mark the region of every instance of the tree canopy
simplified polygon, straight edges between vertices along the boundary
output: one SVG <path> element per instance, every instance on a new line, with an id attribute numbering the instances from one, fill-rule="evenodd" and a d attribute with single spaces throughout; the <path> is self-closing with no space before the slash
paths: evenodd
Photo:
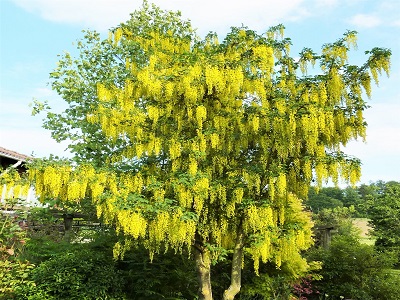
<path id="1" fill-rule="evenodd" d="M 364 91 L 369 98 L 371 79 L 378 83 L 378 73 L 389 72 L 390 50 L 375 48 L 369 51 L 366 63 L 360 66 L 348 64 L 347 54 L 356 41 L 356 32 L 348 31 L 336 42 L 323 45 L 321 55 L 305 47 L 297 60 L 290 56 L 290 39 L 284 37 L 284 27 L 280 25 L 271 28 L 263 35 L 245 27 L 233 28 L 222 41 L 213 32 L 201 39 L 179 13 L 165 11 L 145 3 L 142 9 L 133 13 L 130 20 L 111 30 L 109 39 L 102 41 L 97 33 L 87 33 L 85 41 L 79 42 L 80 58 L 74 60 L 67 54 L 60 61 L 58 68 L 52 73 L 53 87 L 70 105 L 63 114 L 48 113 L 46 125 L 58 140 L 70 138 L 75 142 L 71 146 L 77 157 L 77 164 L 51 160 L 31 164 L 30 175 L 42 199 L 55 198 L 65 202 L 76 202 L 89 197 L 96 206 L 98 216 L 115 225 L 126 241 L 115 244 L 115 257 L 122 254 L 138 241 L 147 248 L 151 256 L 169 248 L 194 254 L 200 279 L 199 299 L 212 299 L 210 276 L 211 263 L 231 252 L 232 268 L 231 284 L 224 294 L 224 299 L 233 299 L 240 289 L 240 274 L 243 256 L 253 259 L 256 272 L 260 263 L 273 262 L 278 269 L 284 263 L 295 275 L 307 270 L 307 262 L 300 257 L 300 251 L 312 245 L 310 216 L 303 209 L 301 201 L 313 180 L 319 185 L 330 178 L 336 183 L 341 179 L 354 184 L 360 177 L 360 163 L 358 159 L 347 156 L 340 149 L 351 140 L 365 137 L 366 122 L 362 116 L 366 106 Z M 306 69 L 311 65 L 320 67 L 309 76 Z"/>
<path id="2" fill-rule="evenodd" d="M 392 251 L 397 253 L 398 260 L 397 264 L 400 264 L 400 227 L 399 223 L 400 213 L 400 182 L 391 181 L 384 184 L 381 182 L 376 185 L 377 194 L 375 198 L 370 200 L 368 204 L 368 213 L 371 220 L 371 224 L 373 228 L 373 234 L 377 239 L 376 244 L 380 250 L 387 251 Z"/>

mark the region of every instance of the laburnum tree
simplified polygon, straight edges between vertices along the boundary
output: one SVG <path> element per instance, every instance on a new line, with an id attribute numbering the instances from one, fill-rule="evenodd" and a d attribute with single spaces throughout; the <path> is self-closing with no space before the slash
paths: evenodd
<path id="1" fill-rule="evenodd" d="M 179 13 L 165 11 L 145 3 L 142 9 L 133 13 L 130 20 L 111 30 L 108 39 L 102 41 L 97 33 L 87 33 L 87 44 L 79 42 L 80 58 L 75 60 L 66 54 L 53 74 L 53 86 L 70 106 L 63 114 L 48 113 L 46 125 L 58 140 L 70 138 L 74 141 L 71 147 L 77 158 L 77 164 L 49 160 L 31 165 L 30 175 L 42 199 L 56 198 L 64 202 L 77 202 L 90 198 L 96 206 L 98 216 L 115 227 L 126 240 L 114 246 L 115 257 L 122 256 L 134 243 L 140 243 L 148 249 L 150 257 L 167 249 L 188 253 L 196 260 L 199 283 L 199 299 L 213 299 L 210 272 L 213 263 L 227 253 L 232 265 L 230 284 L 219 298 L 234 299 L 241 287 L 241 271 L 244 258 L 253 260 L 256 274 L 260 263 L 273 263 L 278 268 L 283 264 L 297 276 L 306 271 L 308 266 L 300 253 L 312 244 L 310 215 L 302 208 L 302 200 L 313 180 L 319 185 L 330 178 L 336 183 L 340 180 L 355 183 L 360 175 L 360 161 L 342 153 L 341 147 L 357 137 L 365 138 L 366 124 L 362 114 L 366 107 L 365 96 L 370 96 L 372 78 L 376 83 L 381 72 L 389 72 L 390 50 L 375 48 L 368 52 L 367 61 L 362 66 L 349 65 L 347 53 L 356 42 L 356 32 L 348 31 L 337 42 L 323 45 L 321 55 L 306 47 L 296 59 L 290 56 L 290 40 L 283 37 L 283 25 L 272 27 L 263 35 L 244 27 L 233 28 L 222 41 L 212 32 L 203 39 L 198 37 L 189 22 L 182 20 Z M 307 69 L 310 65 L 320 66 L 308 76 Z"/>

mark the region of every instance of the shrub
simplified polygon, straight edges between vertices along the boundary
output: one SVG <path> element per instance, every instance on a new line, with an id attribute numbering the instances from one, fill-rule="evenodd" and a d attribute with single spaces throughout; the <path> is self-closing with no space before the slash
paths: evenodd
<path id="1" fill-rule="evenodd" d="M 22 211 L 0 211 L 0 300 L 7 299 L 14 299 L 16 296 L 16 289 L 20 286 L 31 286 L 34 284 L 28 278 L 28 273 L 33 266 L 27 261 L 20 260 L 20 256 L 27 240 L 26 235 L 26 231 L 22 221 L 25 219 L 25 213 Z"/>
<path id="2" fill-rule="evenodd" d="M 321 271 L 322 279 L 315 284 L 320 291 L 333 297 L 333 299 L 339 299 L 341 296 L 347 298 L 365 300 L 394 300 L 398 299 L 400 282 L 400 276 L 396 276 L 390 273 L 394 260 L 391 256 L 376 251 L 374 247 L 370 245 L 360 244 L 357 238 L 350 236 L 336 235 L 332 241 L 331 246 L 327 249 L 319 248 L 309 254 L 312 259 L 322 261 L 323 266 Z"/>
<path id="3" fill-rule="evenodd" d="M 123 299 L 121 273 L 117 270 L 114 262 L 109 254 L 86 249 L 82 247 L 82 249 L 65 253 L 51 258 L 40 265 L 31 271 L 30 277 L 36 283 L 36 288 L 24 293 L 29 295 L 28 299 L 40 299 L 39 295 L 46 295 L 47 299 L 83 299 L 87 300 L 92 299 Z"/>

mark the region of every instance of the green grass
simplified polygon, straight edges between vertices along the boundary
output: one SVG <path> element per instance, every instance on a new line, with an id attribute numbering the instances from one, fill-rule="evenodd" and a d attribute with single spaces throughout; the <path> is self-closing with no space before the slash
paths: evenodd
<path id="1" fill-rule="evenodd" d="M 369 219 L 367 218 L 354 218 L 353 221 L 353 225 L 358 228 L 360 229 L 360 242 L 364 244 L 370 245 L 374 245 L 375 243 L 375 238 L 370 235 L 370 231 L 373 229 L 368 225 Z"/>

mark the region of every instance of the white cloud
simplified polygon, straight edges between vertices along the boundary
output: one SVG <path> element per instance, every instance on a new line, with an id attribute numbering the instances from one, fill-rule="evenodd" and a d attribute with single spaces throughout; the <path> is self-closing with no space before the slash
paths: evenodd
<path id="1" fill-rule="evenodd" d="M 354 16 L 349 20 L 349 23 L 360 28 L 371 28 L 379 26 L 382 22 L 380 18 L 374 15 L 368 14 L 358 14 Z"/>
<path id="2" fill-rule="evenodd" d="M 400 27 L 400 19 L 392 22 L 392 26 L 399 27 Z"/>
<path id="3" fill-rule="evenodd" d="M 331 8 L 337 6 L 339 4 L 339 0 L 317 0 L 315 1 L 316 5 L 316 6 L 324 8 Z"/>
<path id="4" fill-rule="evenodd" d="M 14 0 L 15 3 L 27 11 L 38 14 L 43 18 L 55 22 L 75 24 L 82 26 L 87 26 L 92 27 L 98 30 L 105 30 L 113 26 L 115 26 L 129 18 L 129 13 L 133 11 L 140 1 L 118 0 L 108 1 L 110 0 L 51 0 Z"/>
<path id="5" fill-rule="evenodd" d="M 214 1 L 210 0 L 200 1 L 193 0 L 191 1 L 168 1 L 168 4 L 161 1 L 156 1 L 163 7 L 175 10 L 181 10 L 184 17 L 190 18 L 194 27 L 205 30 L 214 30 L 218 32 L 227 31 L 230 26 L 240 26 L 243 24 L 253 29 L 260 31 L 266 30 L 269 26 L 279 24 L 285 19 L 289 19 L 293 20 L 301 17 L 305 14 L 301 6 L 304 0 L 285 0 L 281 1 L 265 0 L 233 1 L 228 2 L 224 1 Z"/>
<path id="6" fill-rule="evenodd" d="M 178 10 L 182 11 L 183 18 L 191 19 L 193 26 L 207 31 L 199 33 L 203 34 L 211 30 L 218 31 L 225 31 L 229 29 L 229 26 L 239 26 L 243 24 L 257 30 L 264 30 L 271 26 L 282 22 L 284 18 L 291 20 L 303 17 L 307 14 L 304 9 L 300 7 L 304 0 L 282 0 L 278 2 L 273 0 L 224 1 L 210 0 L 196 1 L 198 0 L 175 0 L 167 1 L 158 0 L 153 1 L 162 8 L 176 11 Z M 85 26 L 99 30 L 104 31 L 125 21 L 129 18 L 129 14 L 141 6 L 142 1 L 122 0 L 57 0 L 12 0 L 18 5 L 26 10 L 39 15 L 43 18 L 49 20 L 56 22 L 75 24 L 79 26 Z"/>
<path id="7" fill-rule="evenodd" d="M 400 8 L 400 2 L 397 0 L 386 0 L 382 1 L 377 1 L 377 3 L 381 9 L 390 11 L 395 12 L 399 10 Z"/>

